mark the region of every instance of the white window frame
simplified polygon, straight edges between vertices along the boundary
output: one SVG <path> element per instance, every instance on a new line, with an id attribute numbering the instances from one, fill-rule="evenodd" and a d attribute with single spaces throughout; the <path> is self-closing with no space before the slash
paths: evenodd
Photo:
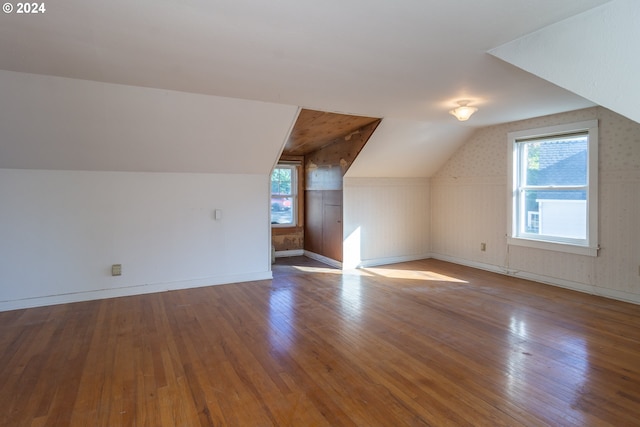
<path id="1" fill-rule="evenodd" d="M 290 169 L 292 178 L 291 187 L 291 209 L 292 219 L 291 223 L 277 224 L 271 224 L 271 227 L 276 228 L 286 228 L 297 227 L 298 195 L 298 163 L 278 163 L 273 169 Z M 271 201 L 273 194 L 271 191 L 271 174 L 270 176 L 270 207 L 269 214 L 271 219 Z"/>
<path id="2" fill-rule="evenodd" d="M 508 169 L 509 183 L 508 187 L 507 244 L 584 255 L 597 256 L 598 250 L 598 120 L 587 121 L 508 133 Z M 586 239 L 569 239 L 558 237 L 537 235 L 530 233 L 519 233 L 519 199 L 518 194 L 520 185 L 519 180 L 520 157 L 519 142 L 539 138 L 562 136 L 579 132 L 586 132 L 588 136 L 587 173 L 587 222 Z"/>

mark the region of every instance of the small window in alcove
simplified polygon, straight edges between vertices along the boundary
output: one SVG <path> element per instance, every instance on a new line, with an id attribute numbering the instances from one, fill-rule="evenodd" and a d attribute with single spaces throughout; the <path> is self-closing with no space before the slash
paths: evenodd
<path id="1" fill-rule="evenodd" d="M 274 168 L 271 178 L 271 225 L 277 227 L 288 227 L 295 226 L 296 222 L 297 190 L 297 171 L 295 165 L 287 165 L 279 164 Z"/>

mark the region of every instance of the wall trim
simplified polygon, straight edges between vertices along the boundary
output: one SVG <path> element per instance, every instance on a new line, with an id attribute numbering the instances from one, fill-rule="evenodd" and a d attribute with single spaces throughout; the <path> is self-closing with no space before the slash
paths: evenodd
<path id="1" fill-rule="evenodd" d="M 405 262 L 428 259 L 433 257 L 429 252 L 424 254 L 410 255 L 404 256 L 388 257 L 371 259 L 365 260 L 361 260 L 355 268 L 365 268 L 398 263 Z"/>
<path id="2" fill-rule="evenodd" d="M 398 263 L 412 261 L 427 259 L 432 257 L 430 253 L 423 254 L 404 256 L 378 258 L 360 261 L 353 269 L 365 268 Z M 336 268 L 343 269 L 351 269 L 345 267 L 343 263 L 337 261 L 315 253 L 305 250 L 303 255 L 329 265 Z"/>
<path id="3" fill-rule="evenodd" d="M 335 268 L 342 269 L 342 263 L 338 261 L 316 253 L 310 251 L 304 250 L 304 254 L 303 255 L 321 262 L 326 264 Z"/>
<path id="4" fill-rule="evenodd" d="M 432 258 L 466 266 L 509 276 L 516 277 L 548 285 L 555 286 L 580 292 L 635 304 L 640 304 L 640 295 L 630 293 L 616 290 L 603 288 L 593 285 L 586 284 L 523 271 L 511 269 L 495 265 L 477 262 L 441 254 L 432 254 Z"/>
<path id="5" fill-rule="evenodd" d="M 105 289 L 63 294 L 46 296 L 5 301 L 0 301 L 0 312 L 5 311 L 53 305 L 95 300 L 138 295 L 176 290 L 245 282 L 265 280 L 269 280 L 273 278 L 271 271 L 242 274 L 235 274 L 199 279 L 171 282 L 122 287 L 111 289 Z"/>
<path id="6" fill-rule="evenodd" d="M 137 295 L 176 290 L 253 281 L 268 280 L 273 278 L 271 271 L 223 276 L 201 279 L 152 284 L 56 295 L 5 301 L 0 301 L 0 311 L 6 311 L 44 306 L 95 300 Z M 381 258 L 362 261 L 357 268 L 363 268 L 431 258 L 505 275 L 516 277 L 548 285 L 560 287 L 585 293 L 640 305 L 640 296 L 622 291 L 601 288 L 597 286 L 526 272 L 508 269 L 496 265 L 472 261 L 447 255 L 434 253 L 418 255 Z M 297 255 L 282 255 L 286 256 L 294 256 L 303 255 L 340 269 L 343 263 L 309 251 L 294 250 L 280 252 L 295 252 Z"/>
<path id="7" fill-rule="evenodd" d="M 297 249 L 299 250 L 292 250 L 276 251 L 275 253 L 275 258 L 284 257 L 303 256 L 306 252 L 302 249 Z"/>

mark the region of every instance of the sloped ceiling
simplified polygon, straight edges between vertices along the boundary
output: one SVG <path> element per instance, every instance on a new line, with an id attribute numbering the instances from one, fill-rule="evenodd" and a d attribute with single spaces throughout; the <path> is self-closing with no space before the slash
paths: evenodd
<path id="1" fill-rule="evenodd" d="M 146 88 L 126 90 L 147 106 L 156 95 L 152 90 L 177 91 L 212 97 L 209 101 L 222 106 L 231 98 L 260 103 L 278 123 L 266 144 L 272 154 L 256 167 L 261 171 L 276 161 L 287 135 L 299 107 L 317 110 L 383 118 L 382 123 L 348 173 L 352 176 L 430 176 L 477 127 L 591 106 L 592 102 L 485 53 L 490 49 L 603 4 L 607 0 L 493 0 L 421 1 L 353 0 L 349 1 L 263 0 L 114 0 L 101 2 L 82 0 L 58 0 L 46 3 L 46 13 L 28 16 L 0 14 L 0 69 Z M 166 168 L 163 162 L 149 166 L 142 161 L 155 134 L 171 134 L 170 123 L 159 122 L 152 135 L 141 129 L 127 135 L 126 148 L 142 155 L 126 164 L 127 169 Z M 220 135 L 233 135 L 233 127 L 263 129 L 265 122 L 231 108 L 229 115 L 204 115 Z M 0 149 L 23 157 L 45 143 L 34 141 L 8 124 L 15 138 L 0 138 Z M 460 99 L 470 99 L 480 110 L 466 123 L 457 122 L 447 112 Z M 180 152 L 181 170 L 200 170 L 203 152 L 186 148 Z M 227 163 L 241 164 L 239 153 L 253 155 L 253 149 L 211 149 L 216 155 L 233 154 Z M 115 137 L 103 138 L 91 155 L 107 160 L 114 150 L 108 148 Z M 40 137 L 49 133 L 45 117 L 35 117 Z M 93 168 L 86 153 L 72 166 L 83 169 Z M 101 167 L 122 168 L 117 160 L 101 162 Z M 70 91 L 83 90 L 85 83 L 71 84 Z M 187 110 L 198 109 L 198 102 L 189 100 Z M 39 103 L 43 94 L 34 93 L 33 103 Z M 208 131 L 204 129 L 196 135 L 201 141 Z M 287 112 L 278 118 L 280 106 Z M 265 144 L 263 138 L 249 144 Z"/>
<path id="2" fill-rule="evenodd" d="M 318 150 L 336 141 L 336 139 L 346 137 L 365 126 L 380 120 L 379 118 L 349 115 L 318 111 L 314 110 L 302 109 L 299 114 L 283 150 L 283 154 L 298 156 L 305 155 Z"/>
<path id="3" fill-rule="evenodd" d="M 636 122 L 640 122 L 640 85 L 636 82 L 640 74 L 640 50 L 637 45 L 640 38 L 640 0 L 619 0 L 604 5 L 527 35 L 491 50 L 491 54 L 501 59 L 610 109 Z"/>
<path id="4" fill-rule="evenodd" d="M 298 112 L 297 107 L 293 106 L 171 91 L 30 74 L 0 71 L 0 168 L 86 170 L 144 172 L 229 173 L 264 174 L 269 172 Z"/>

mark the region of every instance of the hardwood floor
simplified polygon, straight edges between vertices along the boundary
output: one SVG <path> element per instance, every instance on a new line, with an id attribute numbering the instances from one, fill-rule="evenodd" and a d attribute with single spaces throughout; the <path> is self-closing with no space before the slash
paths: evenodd
<path id="1" fill-rule="evenodd" d="M 296 258 L 274 266 L 274 280 L 220 286 L 38 308 L 0 313 L 0 426 L 422 426 L 640 426 L 640 306 L 614 301 L 437 261 L 426 260 L 343 273 L 311 260 Z"/>

